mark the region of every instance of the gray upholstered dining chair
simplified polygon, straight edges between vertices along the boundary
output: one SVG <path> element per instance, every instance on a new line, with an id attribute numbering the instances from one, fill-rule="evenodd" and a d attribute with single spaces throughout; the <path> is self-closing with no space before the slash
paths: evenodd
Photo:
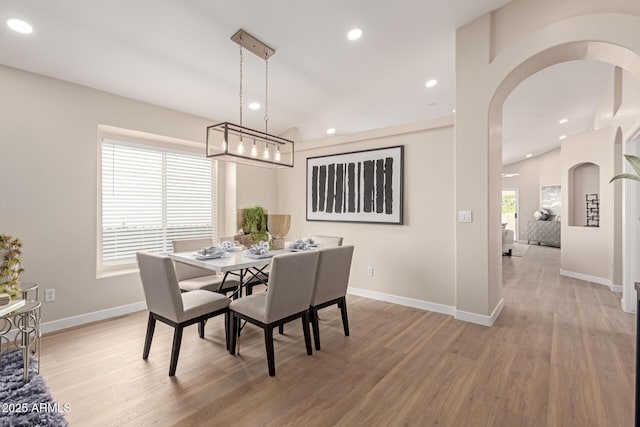
<path id="1" fill-rule="evenodd" d="M 316 350 L 320 350 L 320 341 L 318 315 L 318 310 L 336 304 L 340 308 L 345 336 L 349 336 L 349 329 L 346 304 L 346 296 L 353 254 L 354 246 L 350 245 L 348 246 L 324 248 L 319 250 L 319 257 L 317 270 L 314 283 L 314 287 L 309 310 L 309 315 L 312 325 Z"/>
<path id="2" fill-rule="evenodd" d="M 193 266 L 176 261 L 175 265 L 179 286 L 181 291 L 186 292 L 197 290 L 204 290 L 216 292 L 224 294 L 231 291 L 235 291 L 239 285 L 239 281 L 229 274 L 226 279 L 222 275 L 218 275 L 213 271 L 198 267 Z M 197 239 L 193 239 L 173 240 L 173 252 L 182 252 L 195 251 L 212 246 L 213 242 L 211 238 L 201 238 Z"/>
<path id="3" fill-rule="evenodd" d="M 339 236 L 314 235 L 311 238 L 322 247 L 342 246 L 343 242 L 343 237 Z"/>
<path id="4" fill-rule="evenodd" d="M 306 347 L 308 356 L 312 354 L 311 341 L 309 327 L 309 302 L 313 293 L 314 280 L 318 259 L 318 251 L 291 253 L 274 256 L 272 260 L 267 292 L 255 294 L 232 301 L 230 305 L 231 315 L 231 325 L 230 350 L 231 354 L 235 354 L 235 350 L 239 319 L 243 319 L 264 329 L 268 369 L 270 377 L 275 375 L 275 366 L 273 332 L 273 328 L 297 318 L 302 318 L 302 324 Z"/>
<path id="5" fill-rule="evenodd" d="M 143 354 L 143 359 L 147 359 L 149 354 L 157 319 L 175 328 L 174 333 L 169 372 L 169 376 L 175 375 L 184 327 L 197 323 L 200 338 L 204 338 L 205 320 L 220 314 L 225 314 L 225 337 L 228 349 L 229 345 L 229 298 L 218 293 L 201 290 L 196 290 L 191 292 L 181 293 L 179 289 L 173 261 L 169 257 L 157 255 L 145 252 L 137 252 L 137 259 L 144 292 L 149 315 Z"/>

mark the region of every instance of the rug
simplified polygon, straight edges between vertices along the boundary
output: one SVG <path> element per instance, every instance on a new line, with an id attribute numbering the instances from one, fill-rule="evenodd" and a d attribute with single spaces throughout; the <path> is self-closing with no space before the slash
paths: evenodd
<path id="1" fill-rule="evenodd" d="M 511 256 L 516 257 L 523 257 L 529 248 L 528 244 L 517 243 L 517 242 L 513 244 L 512 252 Z"/>
<path id="2" fill-rule="evenodd" d="M 2 353 L 0 360 L 0 426 L 5 427 L 12 426 L 45 426 L 50 427 L 69 426 L 63 414 L 70 410 L 69 404 L 59 404 L 53 399 L 45 382 L 41 375 L 36 374 L 36 362 L 31 359 L 29 382 L 23 385 L 23 369 L 22 350 L 17 349 Z"/>

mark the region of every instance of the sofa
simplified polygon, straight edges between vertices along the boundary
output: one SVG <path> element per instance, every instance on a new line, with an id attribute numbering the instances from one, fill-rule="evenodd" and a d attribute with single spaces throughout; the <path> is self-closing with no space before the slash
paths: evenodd
<path id="1" fill-rule="evenodd" d="M 502 254 L 511 257 L 514 243 L 514 231 L 506 228 L 506 224 L 502 224 Z"/>

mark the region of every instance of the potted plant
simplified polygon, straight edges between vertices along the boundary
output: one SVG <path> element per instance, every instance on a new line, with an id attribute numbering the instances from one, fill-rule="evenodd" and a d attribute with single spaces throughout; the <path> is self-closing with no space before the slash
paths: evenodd
<path id="1" fill-rule="evenodd" d="M 259 241 L 269 241 L 269 236 L 267 232 L 267 214 L 265 209 L 259 206 L 245 208 L 240 210 L 240 224 L 243 234 L 248 237 L 249 243 L 256 243 Z"/>
<path id="2" fill-rule="evenodd" d="M 22 253 L 22 244 L 20 240 L 9 235 L 0 234 L 0 293 L 9 294 L 12 299 L 21 293 L 18 287 L 20 277 L 23 272 L 21 255 Z"/>
<path id="3" fill-rule="evenodd" d="M 632 167 L 636 174 L 626 173 L 620 174 L 613 177 L 610 181 L 610 183 L 618 179 L 629 179 L 637 181 L 640 181 L 640 157 L 628 154 L 625 154 L 624 157 Z"/>

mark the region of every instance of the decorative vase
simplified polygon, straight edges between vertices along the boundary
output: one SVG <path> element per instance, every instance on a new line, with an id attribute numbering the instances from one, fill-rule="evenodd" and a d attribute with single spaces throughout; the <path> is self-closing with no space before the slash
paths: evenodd
<path id="1" fill-rule="evenodd" d="M 272 249 L 284 249 L 285 238 L 284 238 L 290 229 L 291 221 L 291 215 L 287 214 L 269 214 L 267 217 L 267 228 L 268 232 L 272 235 Z"/>

